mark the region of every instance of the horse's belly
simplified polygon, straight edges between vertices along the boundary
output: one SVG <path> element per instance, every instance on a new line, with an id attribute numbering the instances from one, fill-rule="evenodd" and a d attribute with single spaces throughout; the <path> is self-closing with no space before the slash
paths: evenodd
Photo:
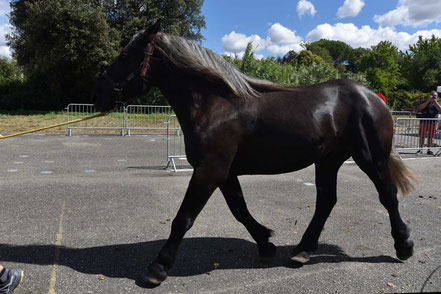
<path id="1" fill-rule="evenodd" d="M 270 146 L 257 146 L 255 144 L 253 148 L 244 148 L 239 151 L 234 159 L 230 170 L 237 175 L 250 174 L 275 174 L 291 172 L 302 169 L 312 164 L 320 157 L 319 152 L 316 148 L 310 146 L 310 148 L 299 148 L 299 146 L 280 146 L 276 145 Z"/>

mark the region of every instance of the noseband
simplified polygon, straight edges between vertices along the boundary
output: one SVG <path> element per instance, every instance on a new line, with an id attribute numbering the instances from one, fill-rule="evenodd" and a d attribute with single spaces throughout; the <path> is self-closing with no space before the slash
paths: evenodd
<path id="1" fill-rule="evenodd" d="M 138 74 L 135 72 L 130 73 L 126 78 L 119 82 L 115 82 L 109 75 L 106 70 L 102 73 L 102 77 L 108 81 L 112 84 L 114 92 L 117 93 L 118 97 L 121 97 L 121 92 L 124 87 Z M 140 66 L 139 72 L 139 76 L 146 82 L 148 77 L 148 70 L 150 67 L 150 59 L 153 55 L 154 47 L 152 43 L 148 43 L 146 47 L 144 60 Z"/>

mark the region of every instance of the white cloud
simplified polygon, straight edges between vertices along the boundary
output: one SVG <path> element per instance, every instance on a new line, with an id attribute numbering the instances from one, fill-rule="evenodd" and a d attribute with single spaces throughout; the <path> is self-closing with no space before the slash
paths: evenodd
<path id="1" fill-rule="evenodd" d="M 346 17 L 354 17 L 358 15 L 365 4 L 363 0 L 345 0 L 344 4 L 338 9 L 337 14 L 337 15 L 340 19 Z"/>
<path id="2" fill-rule="evenodd" d="M 401 50 L 408 50 L 410 45 L 415 44 L 418 40 L 418 36 L 429 39 L 432 35 L 441 38 L 441 29 L 424 30 L 420 30 L 412 34 L 402 31 L 398 31 L 392 27 L 383 27 L 373 28 L 367 25 L 358 27 L 352 23 L 341 23 L 331 24 L 325 23 L 319 25 L 308 33 L 305 39 L 311 42 L 323 39 L 336 40 L 344 42 L 354 48 L 369 48 L 376 45 L 381 41 L 389 41 Z M 271 25 L 267 32 L 266 38 L 256 35 L 248 36 L 240 33 L 232 32 L 222 38 L 222 43 L 226 54 L 234 57 L 236 55 L 241 59 L 248 43 L 252 42 L 256 58 L 262 58 L 263 54 L 267 54 L 277 56 L 282 56 L 292 50 L 299 52 L 304 49 L 302 47 L 303 38 L 296 35 L 295 31 L 277 23 Z"/>
<path id="3" fill-rule="evenodd" d="M 316 11 L 314 6 L 310 1 L 304 0 L 300 0 L 297 5 L 297 13 L 300 19 L 303 15 L 308 14 L 312 16 L 314 16 L 315 15 L 317 11 Z"/>
<path id="4" fill-rule="evenodd" d="M 9 58 L 11 58 L 11 53 L 9 48 L 6 44 L 6 40 L 5 36 L 6 34 L 11 32 L 11 26 L 8 24 L 2 24 L 4 25 L 0 25 L 0 57 L 4 57 L 5 56 Z"/>
<path id="5" fill-rule="evenodd" d="M 299 43 L 302 39 L 301 37 L 295 35 L 295 31 L 293 31 L 283 26 L 279 23 L 276 23 L 271 26 L 267 33 L 267 40 L 272 44 L 284 43 L 283 44 Z"/>
<path id="6" fill-rule="evenodd" d="M 351 23 L 339 23 L 332 25 L 326 23 L 317 26 L 316 28 L 309 32 L 306 38 L 309 41 L 315 41 L 321 39 L 338 40 L 346 43 L 354 48 L 362 47 L 367 48 L 376 45 L 381 41 L 386 40 L 391 42 L 401 50 L 407 50 L 410 44 L 416 44 L 419 35 L 423 36 L 423 38 L 428 38 L 432 35 L 439 37 L 441 37 L 441 30 L 434 29 L 432 30 L 421 30 L 411 34 L 404 32 L 397 32 L 394 28 L 388 27 L 379 27 L 378 29 L 374 29 L 367 25 L 360 28 Z"/>
<path id="7" fill-rule="evenodd" d="M 374 15 L 374 21 L 382 26 L 395 26 L 400 25 L 416 27 L 421 27 L 434 22 L 438 23 L 441 22 L 441 1 L 437 0 L 399 0 L 397 8 L 382 15 Z"/>
<path id="8" fill-rule="evenodd" d="M 251 42 L 253 46 L 253 51 L 258 51 L 262 49 L 266 46 L 266 41 L 261 38 L 260 36 L 256 35 L 252 35 L 248 37 L 244 34 L 234 32 L 233 30 L 231 33 L 222 37 L 222 44 L 224 49 L 228 52 L 240 52 L 245 50 L 249 42 Z"/>
<path id="9" fill-rule="evenodd" d="M 301 43 L 296 43 L 298 44 L 279 45 L 271 45 L 266 48 L 267 51 L 273 55 L 282 56 L 286 54 L 290 51 L 295 50 L 293 51 L 299 52 L 305 48 L 303 48 L 301 47 Z"/>
<path id="10" fill-rule="evenodd" d="M 245 34 L 237 33 L 234 31 L 222 38 L 222 44 L 225 51 L 225 54 L 233 57 L 236 55 L 241 58 L 249 42 L 252 42 L 253 46 L 253 50 L 256 58 L 263 58 L 262 54 L 255 54 L 258 52 L 265 50 L 274 55 L 283 55 L 292 50 L 299 52 L 302 48 L 300 45 L 302 41 L 302 38 L 296 35 L 294 31 L 289 29 L 278 23 L 274 24 L 268 29 L 266 39 L 264 39 L 257 35 L 246 36 Z"/>

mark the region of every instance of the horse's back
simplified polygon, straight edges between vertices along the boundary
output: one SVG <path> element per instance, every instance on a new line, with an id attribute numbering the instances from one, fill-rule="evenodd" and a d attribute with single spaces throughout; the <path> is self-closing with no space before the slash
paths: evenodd
<path id="1" fill-rule="evenodd" d="M 379 98 L 372 92 L 363 86 L 355 82 L 347 80 L 336 80 L 314 85 L 288 88 L 287 91 L 267 93 L 260 98 L 249 102 L 249 109 L 255 109 L 245 121 L 250 121 L 247 132 L 240 145 L 232 166 L 233 170 L 240 174 L 258 173 L 265 174 L 273 174 L 298 170 L 310 165 L 334 153 L 350 154 L 350 142 L 362 120 L 366 117 L 380 125 L 387 124 L 390 113 Z"/>

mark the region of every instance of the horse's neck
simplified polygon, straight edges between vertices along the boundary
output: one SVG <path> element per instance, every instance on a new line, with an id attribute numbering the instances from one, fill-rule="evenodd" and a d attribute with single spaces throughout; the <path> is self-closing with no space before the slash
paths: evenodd
<path id="1" fill-rule="evenodd" d="M 202 80 L 192 78 L 183 74 L 173 72 L 169 70 L 165 70 L 159 75 L 160 77 L 157 81 L 157 85 L 172 107 L 180 122 L 183 129 L 190 127 L 192 123 L 194 123 L 192 116 L 192 112 L 200 107 L 204 95 L 206 95 L 203 91 L 203 86 L 201 86 Z"/>

